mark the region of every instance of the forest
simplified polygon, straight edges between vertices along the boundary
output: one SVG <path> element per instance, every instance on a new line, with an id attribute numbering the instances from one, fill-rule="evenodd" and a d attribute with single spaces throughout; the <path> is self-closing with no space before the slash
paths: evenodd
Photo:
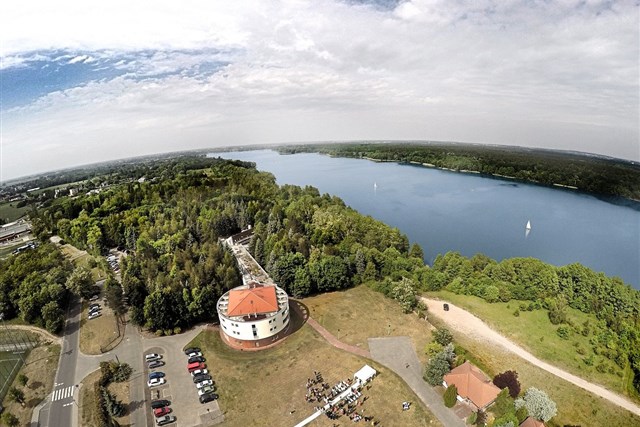
<path id="1" fill-rule="evenodd" d="M 595 351 L 609 361 L 603 369 L 633 368 L 635 375 L 634 386 L 640 390 L 640 293 L 616 278 L 610 278 L 578 264 L 556 267 L 534 259 L 515 258 L 497 262 L 483 255 L 466 258 L 454 252 L 439 256 L 431 268 L 424 264 L 422 249 L 399 231 L 350 208 L 339 198 L 320 193 L 314 187 L 278 186 L 273 175 L 257 171 L 253 163 L 202 157 L 186 156 L 143 162 L 129 173 L 132 179 L 94 194 L 56 199 L 46 208 L 38 210 L 32 217 L 35 232 L 45 241 L 54 234 L 97 257 L 116 247 L 128 253 L 122 264 L 122 287 L 132 321 L 160 334 L 176 333 L 198 322 L 215 320 L 217 300 L 224 292 L 242 283 L 235 259 L 218 241 L 251 225 L 255 228 L 249 249 L 280 286 L 295 297 L 343 289 L 363 283 L 398 301 L 407 312 L 419 308 L 417 296 L 421 291 L 443 289 L 484 298 L 487 302 L 518 300 L 522 310 L 548 309 L 552 323 L 590 335 Z M 48 293 L 71 281 L 52 271 L 61 269 L 75 277 L 51 245 L 43 244 L 40 248 L 9 259 L 0 265 L 3 276 L 0 298 L 7 316 L 19 316 L 28 322 L 39 322 L 31 311 L 44 310 L 45 302 L 54 300 L 64 307 L 66 293 L 78 288 L 69 283 L 51 298 Z M 571 325 L 566 318 L 565 307 L 571 307 L 593 315 L 597 322 L 589 325 Z M 32 307 L 20 300 L 30 294 L 39 295 L 37 304 Z M 40 258 L 43 265 L 24 268 Z M 28 271 L 38 271 L 39 276 L 30 280 Z M 146 176 L 144 183 L 132 178 Z"/>
<path id="2" fill-rule="evenodd" d="M 611 201 L 622 203 L 616 196 L 636 202 L 640 202 L 640 166 L 628 161 L 569 152 L 526 148 L 437 142 L 421 143 L 372 143 L 318 144 L 279 147 L 278 152 L 292 154 L 298 152 L 316 152 L 341 157 L 365 158 L 380 161 L 388 161 L 423 164 L 459 171 L 472 171 L 487 175 L 496 175 L 533 183 L 551 186 L 555 184 L 570 187 L 575 187 L 579 190 L 601 196 L 614 197 Z"/>

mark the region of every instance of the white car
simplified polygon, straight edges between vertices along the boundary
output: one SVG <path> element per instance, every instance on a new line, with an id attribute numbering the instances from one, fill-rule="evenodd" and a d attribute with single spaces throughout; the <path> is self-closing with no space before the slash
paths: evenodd
<path id="1" fill-rule="evenodd" d="M 193 370 L 195 371 L 191 372 L 192 377 L 195 377 L 197 375 L 204 374 L 208 374 L 208 369 L 200 369 L 196 370 Z"/>
<path id="2" fill-rule="evenodd" d="M 157 360 L 162 359 L 162 356 L 158 354 L 155 353 L 145 354 L 145 361 L 148 362 L 149 362 Z"/>
<path id="3" fill-rule="evenodd" d="M 91 320 L 101 316 L 101 314 L 98 310 L 97 312 L 94 312 L 88 315 L 88 319 Z"/>
<path id="4" fill-rule="evenodd" d="M 201 396 L 208 393 L 213 393 L 215 390 L 216 389 L 212 386 L 208 386 L 203 388 L 198 391 L 198 395 Z"/>
<path id="5" fill-rule="evenodd" d="M 189 358 L 198 356 L 202 356 L 202 353 L 199 351 L 195 352 L 193 352 L 186 355 L 189 357 Z"/>
<path id="6" fill-rule="evenodd" d="M 199 390 L 200 389 L 204 387 L 213 385 L 213 381 L 211 380 L 206 380 L 196 384 L 196 386 Z"/>
<path id="7" fill-rule="evenodd" d="M 164 378 L 153 378 L 147 381 L 148 388 L 149 387 L 154 387 L 162 385 L 166 382 Z"/>

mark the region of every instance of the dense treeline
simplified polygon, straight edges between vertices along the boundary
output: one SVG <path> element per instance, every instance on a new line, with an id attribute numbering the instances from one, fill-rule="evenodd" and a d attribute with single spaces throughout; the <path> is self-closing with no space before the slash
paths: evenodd
<path id="1" fill-rule="evenodd" d="M 623 283 L 618 277 L 610 278 L 601 273 L 597 273 L 579 264 L 556 267 L 532 258 L 513 258 L 497 262 L 483 255 L 466 258 L 455 252 L 437 257 L 424 282 L 427 290 L 445 289 L 456 293 L 478 296 L 490 303 L 499 301 L 506 302 L 513 300 L 520 301 L 519 310 L 533 310 L 544 308 L 549 310 L 549 320 L 558 326 L 558 335 L 574 333 L 589 337 L 593 355 L 584 355 L 583 359 L 586 364 L 594 364 L 598 370 L 613 372 L 624 370 L 629 363 L 635 374 L 634 387 L 640 392 L 640 292 Z M 574 324 L 567 314 L 567 306 L 594 315 L 598 321 Z"/>
<path id="2" fill-rule="evenodd" d="M 473 171 L 491 175 L 498 175 L 515 178 L 520 180 L 548 185 L 558 184 L 577 188 L 582 191 L 609 196 L 617 196 L 640 201 L 640 166 L 624 161 L 557 151 L 508 147 L 439 143 L 340 144 L 292 146 L 279 148 L 281 152 L 291 153 L 300 152 L 317 152 L 344 157 L 366 158 L 384 161 L 411 162 L 462 171 Z"/>
<path id="3" fill-rule="evenodd" d="M 217 299 L 227 290 L 241 283 L 235 259 L 219 242 L 219 238 L 231 235 L 250 225 L 255 227 L 249 250 L 289 294 L 299 297 L 365 283 L 399 301 L 407 312 L 417 307 L 417 290 L 447 289 L 455 292 L 480 296 L 489 302 L 519 300 L 521 310 L 548 309 L 550 320 L 568 332 L 587 334 L 604 370 L 630 366 L 636 374 L 635 386 L 640 389 L 640 294 L 616 278 L 609 278 L 577 264 L 555 267 L 534 259 L 509 259 L 498 263 L 481 254 L 467 259 L 454 252 L 438 257 L 432 269 L 424 265 L 422 249 L 397 230 L 348 208 L 339 198 L 322 195 L 313 187 L 278 186 L 272 174 L 257 171 L 254 164 L 201 157 L 166 160 L 146 172 L 157 179 L 122 183 L 97 194 L 57 200 L 33 221 L 40 236 L 56 233 L 75 245 L 97 255 L 104 254 L 107 248 L 118 247 L 128 252 L 122 266 L 122 283 L 132 320 L 162 333 L 173 333 L 196 322 L 214 318 Z M 565 312 L 567 306 L 595 315 L 593 324 L 573 325 Z"/>
<path id="4" fill-rule="evenodd" d="M 363 281 L 392 276 L 397 279 L 421 269 L 426 271 L 420 248 L 414 247 L 410 258 L 408 238 L 398 231 L 346 207 L 340 199 L 320 194 L 315 188 L 277 187 L 273 175 L 256 171 L 252 164 L 203 158 L 185 158 L 163 162 L 157 169 L 159 178 L 126 183 L 92 195 L 58 200 L 34 220 L 34 226 L 41 235 L 56 233 L 71 243 L 96 255 L 104 254 L 107 248 L 120 247 L 129 253 L 122 265 L 122 284 L 133 321 L 164 333 L 174 332 L 201 320 L 211 319 L 215 314 L 215 302 L 225 291 L 241 283 L 234 257 L 218 241 L 252 224 L 256 232 L 250 248 L 279 284 L 295 297 L 344 288 Z"/>
<path id="5" fill-rule="evenodd" d="M 39 246 L 35 249 L 18 254 L 0 262 L 0 311 L 6 320 L 18 317 L 24 321 L 45 328 L 54 333 L 59 331 L 64 322 L 64 309 L 70 295 L 67 279 L 73 270 L 73 266 L 53 244 L 48 243 Z"/>

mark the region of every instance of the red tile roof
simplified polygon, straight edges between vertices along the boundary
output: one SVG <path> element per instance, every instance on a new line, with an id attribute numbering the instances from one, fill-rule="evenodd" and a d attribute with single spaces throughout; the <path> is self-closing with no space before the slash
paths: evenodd
<path id="1" fill-rule="evenodd" d="M 448 374 L 443 377 L 447 385 L 456 385 L 458 395 L 469 400 L 479 408 L 483 408 L 495 400 L 501 390 L 492 383 L 483 372 L 468 361 L 455 368 Z"/>
<path id="2" fill-rule="evenodd" d="M 520 427 L 545 427 L 545 426 L 544 422 L 535 419 L 531 417 L 527 417 L 520 425 Z"/>
<path id="3" fill-rule="evenodd" d="M 227 316 L 233 317 L 236 316 L 244 316 L 254 314 L 264 314 L 278 311 L 278 305 L 275 286 L 258 286 L 252 288 L 237 290 L 231 290 L 229 293 Z"/>

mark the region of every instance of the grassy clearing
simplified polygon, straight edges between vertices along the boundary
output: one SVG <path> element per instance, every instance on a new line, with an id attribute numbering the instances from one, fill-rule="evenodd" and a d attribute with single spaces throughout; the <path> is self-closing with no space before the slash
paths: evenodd
<path id="1" fill-rule="evenodd" d="M 83 307 L 81 316 L 80 331 L 80 349 L 83 353 L 93 355 L 102 354 L 101 350 L 107 347 L 114 339 L 118 338 L 118 327 L 116 317 L 111 309 L 102 303 L 102 316 L 88 321 L 88 303 L 83 301 Z M 124 329 L 121 325 L 119 333 L 124 333 Z"/>
<path id="2" fill-rule="evenodd" d="M 328 344 L 307 325 L 304 326 L 276 347 L 258 352 L 240 352 L 229 349 L 222 341 L 217 331 L 204 331 L 189 344 L 201 347 L 216 381 L 222 410 L 225 414 L 224 426 L 254 426 L 293 425 L 312 414 L 314 404 L 305 402 L 306 382 L 316 369 L 321 372 L 325 381 L 331 384 L 350 377 L 365 364 L 369 364 L 379 371 L 379 375 L 373 380 L 371 389 L 364 393 L 369 398 L 362 407 L 367 415 L 373 416 L 385 426 L 434 426 L 440 424 L 419 402 L 417 398 L 401 379 L 391 372 L 372 362 L 334 348 Z M 314 421 L 313 425 L 330 427 L 337 423 L 341 425 L 350 422 L 345 416 L 334 422 L 323 416 Z M 404 399 L 414 402 L 411 411 L 402 412 L 401 403 Z"/>
<path id="3" fill-rule="evenodd" d="M 97 397 L 94 392 L 94 386 L 98 381 L 100 377 L 100 371 L 98 370 L 85 377 L 83 381 L 79 399 L 80 425 L 86 427 L 102 427 L 99 421 L 99 416 L 97 410 Z M 129 381 L 122 383 L 112 383 L 108 386 L 108 390 L 114 394 L 118 400 L 122 401 L 129 408 Z M 125 427 L 130 426 L 129 409 L 124 417 L 115 418 L 121 427 Z"/>
<path id="4" fill-rule="evenodd" d="M 8 222 L 12 222 L 18 219 L 26 214 L 30 209 L 30 204 L 20 208 L 16 207 L 19 202 L 6 202 L 0 204 L 0 218 Z"/>
<path id="5" fill-rule="evenodd" d="M 33 408 L 39 404 L 52 390 L 60 352 L 60 345 L 49 345 L 35 348 L 30 351 L 26 359 L 26 363 L 22 367 L 18 374 L 25 374 L 28 378 L 28 383 L 24 388 L 15 381 L 13 385 L 24 391 L 26 404 L 24 407 L 5 398 L 2 404 L 6 410 L 18 417 L 20 426 L 30 425 Z"/>
<path id="6" fill-rule="evenodd" d="M 63 253 L 73 262 L 75 266 L 81 266 L 89 269 L 89 260 L 94 257 L 85 251 L 79 249 L 69 244 L 63 244 L 60 248 Z M 95 281 L 106 279 L 106 275 L 104 271 L 99 267 L 91 268 L 91 272 L 94 280 Z"/>
<path id="7" fill-rule="evenodd" d="M 548 318 L 548 311 L 543 309 L 532 311 L 520 311 L 518 318 L 513 315 L 520 303 L 514 300 L 509 303 L 496 303 L 488 304 L 483 299 L 473 296 L 457 295 L 450 292 L 443 291 L 429 294 L 449 301 L 473 313 L 483 320 L 493 328 L 508 337 L 539 358 L 547 361 L 574 374 L 605 386 L 614 391 L 621 394 L 629 395 L 627 385 L 628 379 L 619 367 L 615 366 L 613 362 L 607 361 L 613 372 L 598 372 L 595 367 L 605 358 L 595 355 L 589 342 L 593 334 L 587 336 L 571 331 L 568 339 L 561 339 L 556 332 L 559 325 L 552 325 Z M 596 324 L 596 318 L 574 309 L 568 308 L 567 313 L 573 324 L 580 325 L 589 320 L 592 326 Z M 594 360 L 592 366 L 588 366 L 584 360 L 590 357 Z M 582 355 L 578 354 L 578 348 L 585 353 Z"/>
<path id="8" fill-rule="evenodd" d="M 311 316 L 340 340 L 346 343 L 368 349 L 368 338 L 388 336 L 409 336 L 412 340 L 422 363 L 426 363 L 425 346 L 431 339 L 430 324 L 424 320 L 420 319 L 414 314 L 404 314 L 399 304 L 380 293 L 372 290 L 366 286 L 362 285 L 345 291 L 326 293 L 301 300 L 308 308 Z"/>
<path id="9" fill-rule="evenodd" d="M 497 347 L 488 347 L 486 343 L 475 340 L 471 337 L 465 336 L 452 331 L 456 342 L 473 354 L 475 359 L 479 360 L 482 366 L 486 367 L 486 373 L 491 376 L 507 370 L 515 370 L 519 376 L 523 391 L 532 386 L 545 391 L 558 405 L 558 414 L 547 423 L 547 427 L 560 427 L 566 425 L 579 425 L 583 427 L 599 427 L 603 426 L 612 427 L 624 427 L 640 425 L 640 418 L 625 410 L 616 406 L 609 402 L 563 380 L 527 362 L 520 358 Z M 438 327 L 437 322 L 433 321 Z"/>

